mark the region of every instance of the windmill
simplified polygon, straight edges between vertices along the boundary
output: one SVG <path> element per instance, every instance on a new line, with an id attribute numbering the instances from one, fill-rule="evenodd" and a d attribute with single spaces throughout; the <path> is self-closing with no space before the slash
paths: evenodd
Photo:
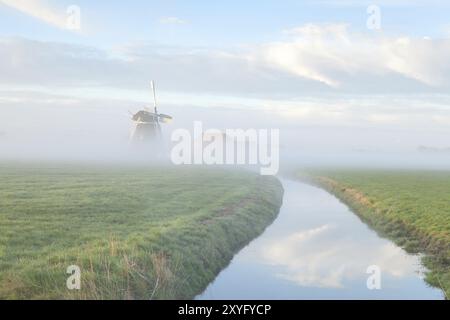
<path id="1" fill-rule="evenodd" d="M 161 142 L 162 136 L 161 123 L 166 123 L 171 121 L 172 117 L 164 114 L 158 113 L 158 109 L 156 97 L 156 91 L 154 82 L 152 80 L 151 85 L 151 89 L 153 94 L 154 106 L 153 113 L 150 108 L 146 107 L 142 110 L 134 114 L 132 112 L 133 130 L 130 139 L 132 143 L 150 142 L 154 143 L 157 142 Z"/>

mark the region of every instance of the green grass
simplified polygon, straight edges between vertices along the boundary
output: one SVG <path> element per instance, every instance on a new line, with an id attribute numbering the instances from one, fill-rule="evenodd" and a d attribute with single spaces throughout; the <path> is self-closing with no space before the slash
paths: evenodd
<path id="1" fill-rule="evenodd" d="M 263 231 L 275 218 L 281 205 L 282 187 L 277 180 L 242 171 L 227 171 L 211 169 L 106 167 L 100 168 L 54 165 L 29 165 L 15 166 L 0 163 L 0 299 L 189 299 L 200 293 L 230 261 L 235 253 Z M 66 286 L 66 268 L 71 265 L 81 266 L 81 290 L 69 291 Z"/>
<path id="2" fill-rule="evenodd" d="M 432 286 L 442 288 L 448 298 L 450 291 L 450 172 L 424 171 L 369 171 L 365 170 L 355 171 L 336 170 L 334 171 L 312 171 L 302 177 L 307 177 L 337 196 L 347 204 L 366 222 L 382 235 L 390 238 L 409 252 L 414 253 L 422 252 L 428 255 L 422 261 L 431 270 L 426 279 Z"/>

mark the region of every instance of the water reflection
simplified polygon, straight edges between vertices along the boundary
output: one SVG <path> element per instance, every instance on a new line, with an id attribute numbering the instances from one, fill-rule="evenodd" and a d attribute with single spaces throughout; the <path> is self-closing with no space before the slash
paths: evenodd
<path id="1" fill-rule="evenodd" d="M 423 281 L 423 270 L 420 264 L 419 257 L 410 255 L 389 241 L 380 238 L 334 197 L 322 190 L 294 181 L 284 180 L 285 194 L 284 203 L 279 216 L 273 225 L 268 228 L 265 233 L 240 252 L 231 263 L 204 292 L 198 299 L 380 299 L 443 299 L 442 293 L 438 290 L 431 288 Z M 368 277 L 367 268 L 372 265 L 380 267 L 382 273 L 381 290 L 368 290 L 366 283 Z"/>
<path id="2" fill-rule="evenodd" d="M 370 265 L 377 265 L 386 273 L 393 276 L 401 277 L 414 272 L 417 268 L 415 257 L 405 255 L 401 249 L 389 243 L 379 245 L 365 241 L 357 243 L 351 236 L 346 235 L 341 238 L 337 227 L 326 225 L 317 228 L 299 232 L 285 238 L 281 238 L 277 243 L 268 243 L 267 249 L 261 251 L 262 262 L 281 267 L 276 276 L 293 281 L 303 286 L 344 288 L 344 281 L 354 279 L 358 274 L 362 275 Z"/>

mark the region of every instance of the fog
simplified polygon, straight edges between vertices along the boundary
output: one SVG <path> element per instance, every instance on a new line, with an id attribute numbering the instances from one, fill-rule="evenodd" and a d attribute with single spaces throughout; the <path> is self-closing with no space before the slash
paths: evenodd
<path id="1" fill-rule="evenodd" d="M 170 163 L 169 155 L 172 147 L 171 136 L 174 130 L 182 128 L 192 131 L 194 121 L 202 121 L 204 130 L 214 129 L 280 129 L 280 153 L 281 171 L 294 168 L 313 167 L 391 168 L 446 169 L 450 168 L 449 133 L 444 127 L 436 127 L 434 123 L 417 125 L 390 123 L 377 124 L 354 121 L 334 121 L 329 117 L 296 117 L 281 112 L 277 109 L 250 108 L 233 104 L 213 107 L 165 103 L 163 93 L 160 102 L 160 112 L 174 116 L 171 124 L 162 124 L 164 143 L 164 156 L 157 159 Z M 151 146 L 133 146 L 130 142 L 130 135 L 133 124 L 129 112 L 137 112 L 150 102 L 102 98 L 91 99 L 50 95 L 16 92 L 14 98 L 0 100 L 0 161 L 64 161 L 102 163 L 152 163 L 156 160 Z"/>

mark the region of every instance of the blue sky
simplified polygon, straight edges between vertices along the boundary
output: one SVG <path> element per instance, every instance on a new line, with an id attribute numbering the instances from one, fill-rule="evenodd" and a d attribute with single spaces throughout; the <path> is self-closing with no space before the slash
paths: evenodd
<path id="1" fill-rule="evenodd" d="M 365 1 L 274 1 L 265 0 L 255 1 L 198 1 L 155 1 L 137 0 L 124 2 L 119 0 L 106 1 L 73 1 L 61 0 L 43 2 L 55 12 L 60 12 L 63 16 L 67 7 L 72 4 L 78 5 L 82 11 L 83 35 L 75 35 L 49 25 L 9 7 L 0 6 L 0 35 L 5 36 L 20 36 L 39 40 L 73 42 L 101 46 L 110 46 L 137 41 L 144 41 L 161 44 L 196 46 L 212 46 L 216 47 L 249 44 L 277 40 L 283 30 L 289 29 L 308 23 L 346 23 L 358 30 L 366 31 L 366 7 L 373 2 Z M 402 1 L 386 1 L 381 5 L 383 29 L 386 33 L 419 36 L 441 37 L 446 35 L 450 26 L 448 15 L 449 4 L 422 5 L 428 1 L 417 2 L 411 1 L 412 5 L 404 5 Z M 162 23 L 161 19 L 174 16 L 185 22 L 181 24 Z"/>

